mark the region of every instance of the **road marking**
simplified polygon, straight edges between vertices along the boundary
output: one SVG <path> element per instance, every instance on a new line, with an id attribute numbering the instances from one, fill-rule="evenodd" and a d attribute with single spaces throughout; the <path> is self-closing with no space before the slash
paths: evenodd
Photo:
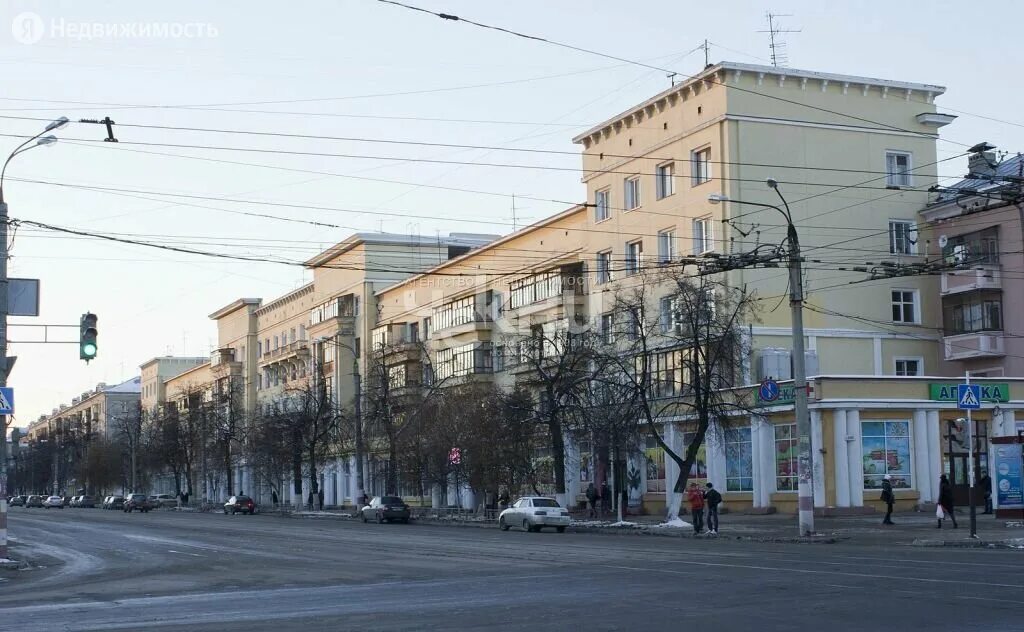
<path id="1" fill-rule="evenodd" d="M 964 585 L 964 580 L 954 580 L 897 576 L 865 573 L 857 573 L 826 570 L 798 569 L 790 568 L 718 563 L 694 561 L 688 561 L 687 564 L 709 567 L 716 567 L 771 571 L 776 572 L 789 572 L 805 574 L 811 574 L 834 575 L 875 579 L 884 579 L 930 583 L 951 584 Z M 648 567 L 644 568 L 611 565 L 603 564 L 604 567 L 622 570 L 665 573 L 692 576 L 691 572 Z M 1024 589 L 1024 585 L 972 581 L 971 585 L 980 586 L 1005 587 L 1009 588 Z"/>
<path id="2" fill-rule="evenodd" d="M 187 555 L 195 557 L 205 557 L 199 554 L 191 553 L 180 551 L 172 550 L 168 550 L 169 553 L 173 553 L 178 554 Z"/>

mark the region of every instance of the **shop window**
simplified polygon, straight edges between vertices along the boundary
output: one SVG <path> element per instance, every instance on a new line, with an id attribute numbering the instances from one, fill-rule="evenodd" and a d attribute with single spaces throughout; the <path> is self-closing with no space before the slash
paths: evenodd
<path id="1" fill-rule="evenodd" d="M 665 492 L 666 488 L 665 481 L 666 472 L 665 465 L 665 457 L 664 452 L 653 437 L 647 437 L 645 453 L 647 492 Z"/>
<path id="2" fill-rule="evenodd" d="M 893 488 L 907 489 L 912 487 L 911 441 L 909 421 L 901 421 L 879 420 L 880 421 L 863 421 L 861 425 L 864 489 L 880 489 L 885 475 L 890 475 Z"/>
<path id="3" fill-rule="evenodd" d="M 776 484 L 777 491 L 796 491 L 798 487 L 798 436 L 795 424 L 774 425 L 775 442 Z"/>
<path id="4" fill-rule="evenodd" d="M 726 429 L 724 433 L 726 465 L 726 491 L 734 492 L 753 491 L 751 427 L 747 427 Z"/>

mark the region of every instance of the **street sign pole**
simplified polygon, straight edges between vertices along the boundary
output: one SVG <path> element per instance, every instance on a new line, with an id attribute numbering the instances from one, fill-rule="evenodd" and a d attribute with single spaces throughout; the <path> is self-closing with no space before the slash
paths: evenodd
<path id="1" fill-rule="evenodd" d="M 972 408 L 967 408 L 967 434 L 969 458 L 968 471 L 968 485 L 969 483 L 968 495 L 970 522 L 970 538 L 977 538 L 977 522 L 974 491 L 975 489 L 974 445 L 972 418 Z M 965 371 L 965 382 L 970 388 L 970 371 Z"/>

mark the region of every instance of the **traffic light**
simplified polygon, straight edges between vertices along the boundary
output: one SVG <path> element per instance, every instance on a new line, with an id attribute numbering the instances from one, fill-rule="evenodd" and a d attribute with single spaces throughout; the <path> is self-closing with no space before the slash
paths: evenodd
<path id="1" fill-rule="evenodd" d="M 80 323 L 80 358 L 88 362 L 96 357 L 97 353 L 97 316 L 92 313 L 86 313 L 81 316 Z"/>

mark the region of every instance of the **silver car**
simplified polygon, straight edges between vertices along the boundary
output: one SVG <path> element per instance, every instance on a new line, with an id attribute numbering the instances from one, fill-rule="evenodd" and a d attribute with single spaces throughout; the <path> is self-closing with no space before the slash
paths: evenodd
<path id="1" fill-rule="evenodd" d="M 498 521 L 499 527 L 503 530 L 507 530 L 513 526 L 518 526 L 529 532 L 539 531 L 544 527 L 553 527 L 560 533 L 564 532 L 566 528 L 570 523 L 570 517 L 568 511 L 560 506 L 556 500 L 546 497 L 521 497 L 510 507 L 500 513 Z"/>

